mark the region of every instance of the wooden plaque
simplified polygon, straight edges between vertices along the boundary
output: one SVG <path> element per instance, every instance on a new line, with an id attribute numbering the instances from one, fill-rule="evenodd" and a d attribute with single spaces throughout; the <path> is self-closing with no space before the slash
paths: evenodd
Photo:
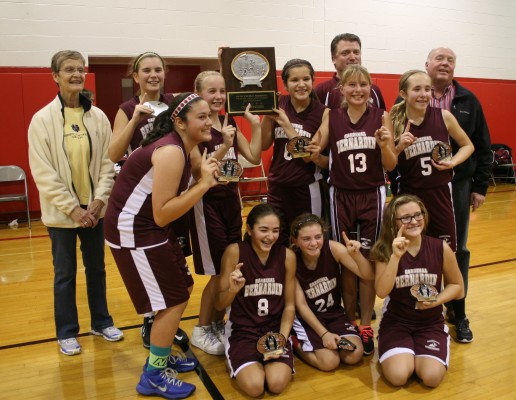
<path id="1" fill-rule="evenodd" d="M 251 112 L 255 114 L 273 114 L 273 108 L 277 108 L 277 96 L 275 52 L 273 47 L 263 47 L 261 48 L 223 48 L 221 56 L 222 71 L 221 72 L 225 80 L 227 97 L 226 100 L 226 112 L 231 115 L 243 115 L 249 102 L 251 105 Z"/>

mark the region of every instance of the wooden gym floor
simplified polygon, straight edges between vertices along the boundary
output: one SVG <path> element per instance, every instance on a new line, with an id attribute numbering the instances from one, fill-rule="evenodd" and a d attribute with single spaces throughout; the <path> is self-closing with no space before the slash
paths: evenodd
<path id="1" fill-rule="evenodd" d="M 89 315 L 81 262 L 77 279 L 77 301 L 81 327 L 80 342 L 84 351 L 79 355 L 71 357 L 60 354 L 55 338 L 53 314 L 53 270 L 48 233 L 40 221 L 34 221 L 32 232 L 23 222 L 16 230 L 3 225 L 0 229 L 0 399 L 131 399 L 140 398 L 135 389 L 147 352 L 142 346 L 139 330 L 142 318 L 135 313 L 110 253 L 106 250 L 107 291 L 109 306 L 116 325 L 124 331 L 124 341 L 111 343 L 89 334 Z M 470 344 L 452 343 L 450 369 L 443 383 L 436 389 L 428 389 L 414 379 L 403 388 L 394 388 L 383 381 L 376 355 L 365 358 L 360 365 L 352 367 L 342 366 L 330 373 L 319 372 L 296 358 L 296 374 L 286 391 L 277 398 L 298 400 L 322 398 L 383 399 L 435 398 L 479 400 L 516 398 L 516 348 L 513 335 L 516 324 L 516 185 L 501 184 L 490 188 L 486 203 L 471 216 L 469 246 L 472 253 L 467 310 L 475 340 Z M 191 399 L 236 399 L 245 398 L 227 374 L 223 356 L 210 356 L 193 347 L 184 349 L 199 359 L 201 366 L 198 371 L 181 374 L 181 378 L 196 385 L 197 389 Z M 180 326 L 190 335 L 197 319 L 202 288 L 208 279 L 196 275 L 194 290 Z M 378 298 L 374 310 L 381 317 L 382 302 Z M 376 332 L 379 319 L 372 323 Z M 266 393 L 263 398 L 277 397 Z"/>

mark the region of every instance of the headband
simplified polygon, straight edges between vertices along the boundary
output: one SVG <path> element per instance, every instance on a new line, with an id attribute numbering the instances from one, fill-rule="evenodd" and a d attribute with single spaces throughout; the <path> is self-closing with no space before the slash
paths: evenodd
<path id="1" fill-rule="evenodd" d="M 196 98 L 201 97 L 194 93 L 193 93 L 188 96 L 182 101 L 177 106 L 172 113 L 172 118 L 173 118 L 177 117 L 184 107 L 189 103 Z"/>
<path id="2" fill-rule="evenodd" d="M 133 70 L 136 71 L 136 68 L 141 60 L 146 57 L 148 56 L 157 57 L 161 59 L 163 59 L 157 53 L 153 52 L 144 52 L 136 59 L 133 65 Z"/>

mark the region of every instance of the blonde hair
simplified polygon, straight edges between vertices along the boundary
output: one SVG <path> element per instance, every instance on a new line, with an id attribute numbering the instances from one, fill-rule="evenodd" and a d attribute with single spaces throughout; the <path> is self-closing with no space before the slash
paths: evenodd
<path id="1" fill-rule="evenodd" d="M 198 94 L 200 94 L 202 90 L 202 86 L 205 79 L 211 76 L 218 76 L 222 77 L 222 75 L 217 71 L 204 71 L 200 73 L 199 73 L 195 79 L 194 84 L 194 91 Z"/>
<path id="2" fill-rule="evenodd" d="M 393 106 L 390 112 L 390 116 L 393 123 L 394 131 L 394 138 L 396 144 L 398 142 L 400 137 L 404 130 L 407 121 L 406 108 L 406 101 L 403 99 L 401 102 Z M 398 88 L 400 93 L 402 91 L 406 93 L 408 90 L 409 81 L 408 83 L 409 78 L 418 73 L 427 75 L 426 71 L 418 70 L 414 70 L 407 71 L 400 77 L 399 84 Z"/>
<path id="3" fill-rule="evenodd" d="M 340 77 L 340 86 L 343 87 L 349 80 L 354 79 L 365 78 L 370 87 L 372 84 L 372 80 L 368 70 L 364 67 L 358 64 L 354 64 L 348 66 L 342 73 Z M 347 107 L 347 103 L 344 96 L 340 107 Z"/>

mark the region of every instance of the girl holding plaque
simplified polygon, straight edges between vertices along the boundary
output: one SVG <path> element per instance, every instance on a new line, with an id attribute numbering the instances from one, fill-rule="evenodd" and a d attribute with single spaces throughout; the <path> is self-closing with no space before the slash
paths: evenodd
<path id="1" fill-rule="evenodd" d="M 342 281 L 341 269 L 348 269 L 358 276 L 370 280 L 374 280 L 374 273 L 370 262 L 360 253 L 360 242 L 349 240 L 343 233 L 344 245 L 339 242 L 325 239 L 323 229 L 323 220 L 314 214 L 302 214 L 295 219 L 291 228 L 291 240 L 294 246 L 297 260 L 296 275 L 296 317 L 293 327 L 293 349 L 307 363 L 323 371 L 329 371 L 338 367 L 341 362 L 347 364 L 357 364 L 363 357 L 363 347 L 356 326 L 350 323 L 342 305 Z"/>
<path id="2" fill-rule="evenodd" d="M 321 183 L 322 177 L 321 170 L 310 158 L 310 144 L 324 116 L 330 111 L 318 101 L 313 90 L 314 71 L 312 65 L 308 61 L 300 59 L 292 59 L 285 64 L 282 71 L 282 78 L 289 95 L 281 96 L 279 103 L 279 108 L 275 110 L 276 115 L 266 115 L 262 122 L 262 149 L 266 150 L 274 143 L 272 163 L 269 172 L 269 191 L 267 195 L 267 203 L 278 209 L 282 218 L 282 228 L 279 241 L 287 246 L 289 238 L 289 227 L 294 219 L 299 215 L 307 212 L 322 216 L 322 206 Z"/>
<path id="3" fill-rule="evenodd" d="M 193 279 L 187 267 L 178 241 L 171 239 L 173 235 L 171 222 L 181 217 L 212 187 L 218 184 L 219 164 L 212 158 L 206 158 L 206 151 L 202 158 L 200 177 L 196 185 L 188 189 L 190 174 L 189 154 L 198 143 L 211 140 L 209 108 L 206 102 L 196 94 L 184 93 L 174 98 L 167 110 L 159 115 L 152 131 L 129 157 L 116 180 L 108 205 L 105 220 L 105 237 L 137 313 L 157 312 L 150 337 L 150 353 L 137 387 L 138 393 L 146 395 L 156 394 L 170 398 L 180 398 L 188 396 L 195 390 L 195 386 L 178 380 L 175 372 L 192 370 L 198 364 L 192 359 L 179 359 L 170 353 L 174 335 L 189 298 L 189 289 L 193 284 Z"/>
<path id="4" fill-rule="evenodd" d="M 385 211 L 380 237 L 371 251 L 371 257 L 376 263 L 375 286 L 378 297 L 386 298 L 378 335 L 379 359 L 383 374 L 387 381 L 396 386 L 403 386 L 414 373 L 429 387 L 437 387 L 443 379 L 449 365 L 450 337 L 444 321 L 442 305 L 452 300 L 459 299 L 464 296 L 463 280 L 453 251 L 445 241 L 424 234 L 429 218 L 427 209 L 418 197 L 411 195 L 400 195 L 391 200 Z"/>
<path id="5" fill-rule="evenodd" d="M 209 275 L 210 279 L 202 293 L 198 325 L 194 327 L 191 344 L 210 354 L 220 355 L 224 353 L 223 339 L 224 331 L 224 311 L 216 311 L 214 305 L 220 273 L 220 264 L 223 252 L 229 244 L 240 241 L 242 236 L 242 223 L 241 206 L 238 190 L 239 173 L 240 165 L 236 163 L 240 154 L 252 163 L 259 164 L 261 160 L 261 139 L 260 116 L 249 113 L 249 105 L 244 115 L 251 125 L 252 131 L 251 142 L 249 143 L 230 115 L 220 115 L 226 100 L 225 80 L 218 71 L 204 71 L 197 76 L 194 84 L 196 93 L 204 99 L 210 107 L 211 131 L 211 141 L 201 143 L 191 154 L 193 173 L 200 164 L 202 152 L 206 149 L 208 156 L 219 160 L 222 166 L 220 180 L 224 179 L 228 184 L 213 187 L 194 206 L 190 225 L 193 256 L 196 274 Z"/>
<path id="6" fill-rule="evenodd" d="M 129 154 L 137 148 L 145 137 L 152 131 L 155 118 L 162 112 L 166 110 L 173 97 L 172 93 L 161 94 L 164 85 L 167 68 L 165 60 L 158 54 L 154 52 L 144 52 L 135 57 L 129 64 L 128 71 L 128 76 L 132 77 L 135 83 L 139 85 L 139 94 L 120 105 L 114 121 L 112 136 L 108 151 L 110 159 L 114 162 L 121 164 L 125 154 Z M 191 254 L 188 237 L 187 218 L 183 217 L 175 221 L 173 231 L 179 241 L 184 255 L 187 256 Z M 141 329 L 142 340 L 144 348 L 150 348 L 150 334 L 155 313 L 151 312 L 144 315 L 144 319 Z M 182 329 L 178 328 L 174 342 L 179 345 L 188 342 L 188 337 Z"/>
<path id="7" fill-rule="evenodd" d="M 394 134 L 398 156 L 398 194 L 417 194 L 429 208 L 430 220 L 427 231 L 428 235 L 446 240 L 452 249 L 456 251 L 456 237 L 455 220 L 451 195 L 451 182 L 453 174 L 453 167 L 465 161 L 473 152 L 474 148 L 472 143 L 455 118 L 449 111 L 429 106 L 431 95 L 431 80 L 425 71 L 411 70 L 402 75 L 399 82 L 399 93 L 403 100 L 391 109 L 390 114 L 394 124 Z M 452 155 L 449 143 L 450 137 L 460 146 L 458 152 Z"/>
<path id="8" fill-rule="evenodd" d="M 295 286 L 296 260 L 293 252 L 277 242 L 280 231 L 280 219 L 275 209 L 267 204 L 259 204 L 252 209 L 247 218 L 246 234 L 243 241 L 229 245 L 223 255 L 221 265 L 222 271 L 215 305 L 218 310 L 226 309 L 228 316 L 225 332 L 225 350 L 230 376 L 236 378 L 237 385 L 248 395 L 254 397 L 261 396 L 266 387 L 274 394 L 280 394 L 292 379 L 294 358 L 289 337 L 295 313 Z"/>
<path id="9" fill-rule="evenodd" d="M 367 257 L 379 234 L 383 209 L 386 201 L 385 171 L 394 169 L 397 161 L 392 132 L 392 124 L 388 115 L 384 110 L 370 106 L 369 100 L 372 82 L 368 70 L 359 65 L 349 65 L 341 75 L 341 89 L 344 101 L 343 107 L 331 110 L 328 117 L 324 119 L 320 128 L 321 136 L 321 147 L 325 147 L 328 142 L 330 150 L 329 176 L 331 217 L 333 238 L 339 238 L 342 231 L 351 238 L 358 230 L 362 254 Z M 374 351 L 374 332 L 370 326 L 375 302 L 374 284 L 372 280 L 359 279 L 360 312 L 360 325 L 358 326 L 364 349 L 364 355 L 371 355 Z M 357 293 L 357 276 L 346 268 L 343 273 L 344 279 L 344 303 L 347 315 L 355 326 L 355 316 Z"/>

